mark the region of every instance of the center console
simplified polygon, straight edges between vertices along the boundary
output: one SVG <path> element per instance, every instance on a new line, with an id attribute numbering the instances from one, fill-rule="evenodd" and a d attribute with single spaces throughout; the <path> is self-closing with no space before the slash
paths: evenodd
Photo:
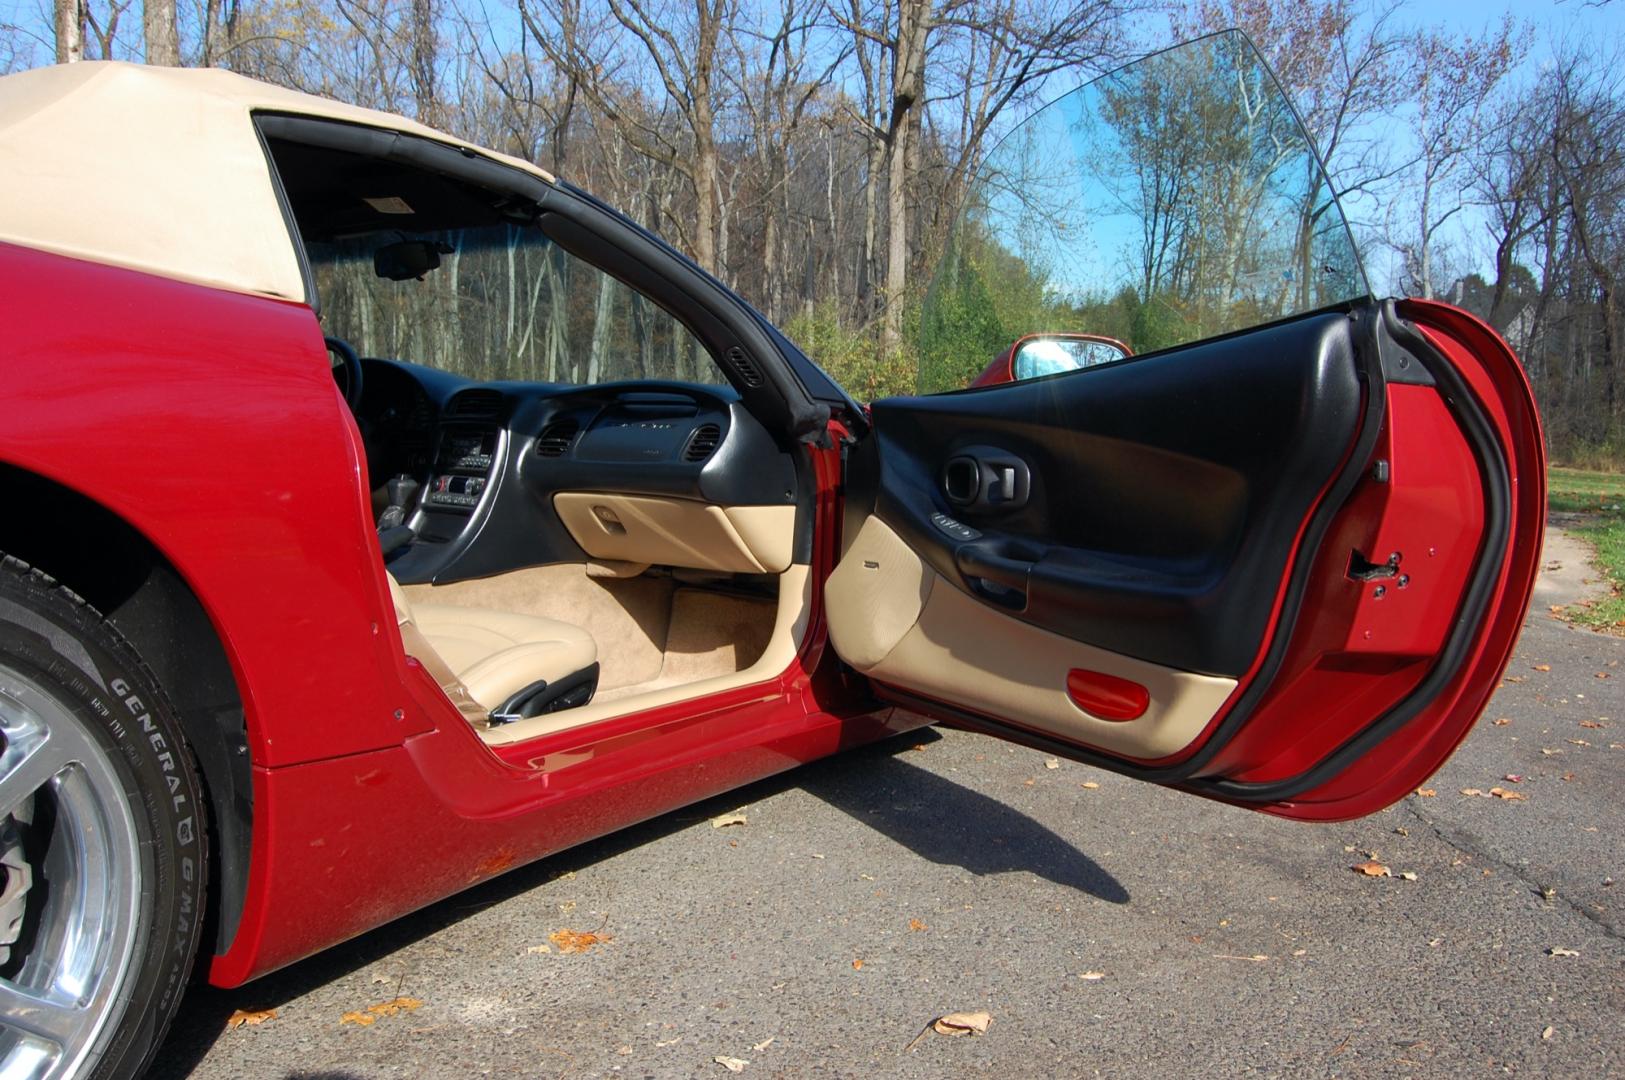
<path id="1" fill-rule="evenodd" d="M 490 483 L 490 476 L 498 447 L 499 432 L 493 428 L 456 426 L 442 429 L 432 474 L 423 494 L 422 505 L 425 510 L 440 510 L 466 514 L 473 512 Z"/>

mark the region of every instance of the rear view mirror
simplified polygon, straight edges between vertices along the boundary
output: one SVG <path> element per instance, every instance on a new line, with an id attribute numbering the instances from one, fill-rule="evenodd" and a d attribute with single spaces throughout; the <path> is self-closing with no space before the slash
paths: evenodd
<path id="1" fill-rule="evenodd" d="M 380 277 L 395 281 L 418 279 L 441 265 L 441 255 L 452 253 L 453 247 L 442 241 L 420 240 L 405 240 L 387 244 L 375 250 L 374 257 L 375 274 Z"/>
<path id="2" fill-rule="evenodd" d="M 1078 369 L 1123 359 L 1131 355 L 1131 350 L 1120 342 L 1102 336 L 1079 334 L 1045 334 L 1028 336 L 1018 344 L 1011 365 L 1012 376 L 1016 381 Z"/>

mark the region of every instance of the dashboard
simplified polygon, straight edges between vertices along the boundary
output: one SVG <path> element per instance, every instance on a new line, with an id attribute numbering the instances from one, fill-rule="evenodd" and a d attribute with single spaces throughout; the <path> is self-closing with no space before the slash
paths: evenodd
<path id="1" fill-rule="evenodd" d="M 376 514 L 384 512 L 391 478 L 410 478 L 404 519 L 417 536 L 388 555 L 390 572 L 403 583 L 443 583 L 554 562 L 642 556 L 641 562 L 665 562 L 666 549 L 650 537 L 673 532 L 672 558 L 690 567 L 737 572 L 772 572 L 786 558 L 804 559 L 810 551 L 811 483 L 804 482 L 805 456 L 791 452 L 746 410 L 732 388 L 663 381 L 621 382 L 582 387 L 520 382 L 478 383 L 410 363 L 368 358 L 357 419 L 366 448 Z M 764 554 L 748 541 L 765 519 L 785 523 L 796 551 Z"/>

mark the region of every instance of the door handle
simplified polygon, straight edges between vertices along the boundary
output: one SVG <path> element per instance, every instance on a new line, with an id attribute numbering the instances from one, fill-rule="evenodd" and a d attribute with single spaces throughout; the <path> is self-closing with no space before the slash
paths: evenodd
<path id="1" fill-rule="evenodd" d="M 1025 505 L 1031 492 L 1031 471 L 1025 461 L 1016 455 L 991 447 L 977 446 L 963 449 L 948 460 L 942 471 L 941 484 L 948 501 L 957 508 L 981 511 L 1004 511 L 1017 509 Z"/>
<path id="2" fill-rule="evenodd" d="M 986 597 L 1003 605 L 1020 609 L 1026 606 L 1030 572 L 1036 560 L 1020 549 L 1012 552 L 997 541 L 961 544 L 955 551 L 955 562 L 962 574 Z"/>

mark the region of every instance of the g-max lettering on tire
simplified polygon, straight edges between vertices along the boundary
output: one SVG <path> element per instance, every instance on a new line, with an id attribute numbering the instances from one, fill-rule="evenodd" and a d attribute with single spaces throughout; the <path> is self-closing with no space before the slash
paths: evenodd
<path id="1" fill-rule="evenodd" d="M 201 925 L 206 877 L 206 834 L 201 787 L 169 701 L 132 647 L 89 606 L 51 578 L 10 557 L 0 556 L 0 874 L 0 1075 L 26 1077 L 86 1076 L 102 1078 L 137 1076 L 149 1063 L 186 987 Z"/>

